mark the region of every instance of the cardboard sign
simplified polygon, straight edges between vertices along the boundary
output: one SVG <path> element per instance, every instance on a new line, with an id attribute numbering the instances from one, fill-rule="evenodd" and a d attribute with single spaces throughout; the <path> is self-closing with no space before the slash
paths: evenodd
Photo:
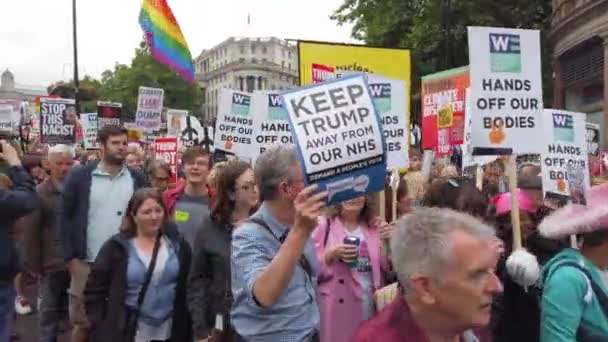
<path id="1" fill-rule="evenodd" d="M 112 102 L 99 101 L 97 104 L 97 121 L 98 129 L 102 128 L 109 125 L 114 126 L 120 126 L 121 122 L 122 108 L 122 103 Z"/>
<path id="2" fill-rule="evenodd" d="M 318 183 L 320 190 L 329 191 L 328 204 L 334 204 L 370 193 L 383 190 L 386 167 L 386 160 L 381 123 L 375 109 L 365 75 L 346 77 L 317 85 L 289 91 L 282 95 L 282 101 L 288 113 L 306 184 Z"/>
<path id="3" fill-rule="evenodd" d="M 13 132 L 13 106 L 9 105 L 0 105 L 0 131 L 3 132 Z"/>
<path id="4" fill-rule="evenodd" d="M 587 184 L 587 188 L 590 183 L 587 149 L 585 121 L 586 114 L 550 109 L 546 109 L 543 117 L 544 139 L 545 143 L 541 159 L 543 189 L 546 197 L 557 200 L 562 203 L 567 203 L 571 196 L 570 191 L 570 184 Z M 572 164 L 582 171 L 573 171 L 577 173 L 583 172 L 582 180 L 578 181 L 581 177 L 576 175 L 572 178 Z M 578 180 L 573 183 L 574 179 Z"/>
<path id="5" fill-rule="evenodd" d="M 320 83 L 331 79 L 335 77 L 334 76 L 335 69 L 332 67 L 314 63 L 312 65 L 312 83 Z"/>
<path id="6" fill-rule="evenodd" d="M 543 110 L 541 67 L 540 33 L 536 30 L 529 30 L 483 27 L 468 27 L 472 112 L 473 127 L 471 141 L 474 154 L 486 155 L 536 153 L 541 153 L 543 148 L 537 140 L 543 133 L 541 122 Z"/>
<path id="7" fill-rule="evenodd" d="M 214 148 L 225 152 L 234 154 L 245 159 L 250 159 L 255 152 L 255 147 L 253 137 L 254 122 L 251 103 L 252 99 L 252 94 L 240 92 L 229 89 L 221 89 L 219 99 L 218 113 L 215 130 L 216 134 L 214 141 Z"/>
<path id="8" fill-rule="evenodd" d="M 83 134 L 84 149 L 97 149 L 97 133 L 98 129 L 97 122 L 98 113 L 82 113 L 80 116 L 80 124 L 82 128 Z"/>
<path id="9" fill-rule="evenodd" d="M 465 92 L 470 83 L 468 67 L 460 67 L 422 77 L 422 98 L 423 104 L 422 113 L 422 149 L 433 149 L 437 158 L 442 158 L 450 154 L 454 145 L 462 144 L 464 140 L 465 116 Z"/>
<path id="10" fill-rule="evenodd" d="M 257 93 L 253 95 L 252 107 L 254 114 L 254 125 L 253 136 L 255 140 L 256 148 L 252 160 L 254 160 L 267 149 L 277 144 L 293 144 L 293 138 L 290 127 L 290 124 L 287 111 L 284 108 L 279 93 Z"/>
<path id="11" fill-rule="evenodd" d="M 178 141 L 177 137 L 164 137 L 160 138 L 155 138 L 154 143 L 155 160 L 162 160 L 168 163 L 171 169 L 171 184 L 175 185 L 177 181 L 177 159 Z"/>
<path id="12" fill-rule="evenodd" d="M 167 134 L 171 136 L 179 136 L 186 126 L 186 118 L 188 115 L 188 111 L 184 110 L 168 109 L 167 112 Z"/>
<path id="13" fill-rule="evenodd" d="M 376 110 L 382 121 L 382 125 L 387 161 L 387 169 L 392 170 L 406 168 L 409 164 L 409 151 L 408 140 L 409 114 L 407 98 L 407 91 L 405 81 L 385 78 L 377 75 L 368 75 L 368 82 L 369 90 L 373 100 Z"/>
<path id="14" fill-rule="evenodd" d="M 152 88 L 140 86 L 139 89 L 137 109 L 135 120 L 136 125 L 142 132 L 152 132 L 160 130 L 162 121 L 161 112 L 162 114 L 163 105 L 164 89 Z"/>
<path id="15" fill-rule="evenodd" d="M 76 137 L 76 129 L 77 117 L 74 99 L 52 98 L 40 98 L 41 112 L 41 124 L 42 129 L 41 134 L 41 142 L 49 144 L 71 144 L 75 143 Z"/>
<path id="16" fill-rule="evenodd" d="M 463 155 L 462 160 L 462 168 L 464 169 L 469 168 L 475 166 L 482 166 L 490 163 L 496 160 L 496 157 L 492 156 L 475 156 L 472 154 L 473 150 L 471 141 L 473 121 L 471 115 L 465 115 L 465 121 L 464 142 L 462 146 Z M 471 103 L 472 100 L 470 96 L 470 88 L 466 88 L 465 99 L 465 113 L 470 113 Z"/>

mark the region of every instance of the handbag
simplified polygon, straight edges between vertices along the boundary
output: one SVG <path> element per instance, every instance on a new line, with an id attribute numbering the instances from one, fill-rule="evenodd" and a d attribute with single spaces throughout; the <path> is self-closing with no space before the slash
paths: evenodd
<path id="1" fill-rule="evenodd" d="M 157 257 L 160 247 L 161 241 L 161 237 L 162 233 L 160 231 L 156 238 L 150 263 L 145 275 L 144 282 L 138 296 L 137 300 L 136 307 L 131 310 L 128 316 L 126 327 L 125 331 L 129 341 L 134 341 L 137 331 L 139 314 L 148 288 L 155 268 Z"/>

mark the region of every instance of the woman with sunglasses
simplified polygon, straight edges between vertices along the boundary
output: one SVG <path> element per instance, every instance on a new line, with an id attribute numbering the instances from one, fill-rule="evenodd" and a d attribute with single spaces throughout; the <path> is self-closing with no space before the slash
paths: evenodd
<path id="1" fill-rule="evenodd" d="M 230 256 L 232 233 L 239 223 L 247 219 L 256 209 L 259 198 L 253 171 L 249 164 L 243 161 L 234 160 L 226 162 L 221 168 L 216 169 L 214 205 L 211 210 L 210 216 L 204 220 L 195 240 L 194 257 L 188 287 L 188 301 L 193 320 L 193 326 L 195 341 L 211 341 L 216 342 L 233 341 L 235 337 L 234 332 L 231 327 L 229 314 L 232 302 L 231 285 Z"/>

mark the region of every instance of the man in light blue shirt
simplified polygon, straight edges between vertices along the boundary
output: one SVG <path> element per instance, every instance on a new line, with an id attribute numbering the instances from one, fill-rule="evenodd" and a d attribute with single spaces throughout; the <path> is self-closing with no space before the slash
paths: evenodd
<path id="1" fill-rule="evenodd" d="M 251 218 L 236 229 L 233 234 L 231 262 L 233 302 L 232 311 L 232 325 L 244 341 L 318 341 L 319 311 L 316 299 L 316 285 L 318 264 L 310 236 L 317 224 L 317 218 L 324 206 L 324 199 L 328 193 L 315 193 L 315 186 L 304 189 L 304 181 L 294 147 L 278 146 L 268 150 L 258 158 L 255 167 L 256 179 L 263 202 L 262 206 Z"/>

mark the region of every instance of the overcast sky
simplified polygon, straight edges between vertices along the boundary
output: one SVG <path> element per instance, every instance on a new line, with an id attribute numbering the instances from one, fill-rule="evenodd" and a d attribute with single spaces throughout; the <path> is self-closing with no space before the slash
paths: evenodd
<path id="1" fill-rule="evenodd" d="M 342 42 L 354 42 L 350 37 L 350 26 L 339 26 L 328 17 L 341 4 L 343 0 L 167 0 L 195 57 L 205 48 L 211 48 L 230 36 L 270 36 Z M 71 0 L 0 0 L 0 68 L 0 72 L 7 68 L 14 72 L 16 84 L 44 86 L 58 80 L 72 78 L 72 41 Z M 138 21 L 141 0 L 78 0 L 78 31 L 80 75 L 88 74 L 97 77 L 105 70 L 113 67 L 115 62 L 129 63 L 142 36 Z M 251 13 L 251 26 L 247 25 L 247 13 Z"/>

